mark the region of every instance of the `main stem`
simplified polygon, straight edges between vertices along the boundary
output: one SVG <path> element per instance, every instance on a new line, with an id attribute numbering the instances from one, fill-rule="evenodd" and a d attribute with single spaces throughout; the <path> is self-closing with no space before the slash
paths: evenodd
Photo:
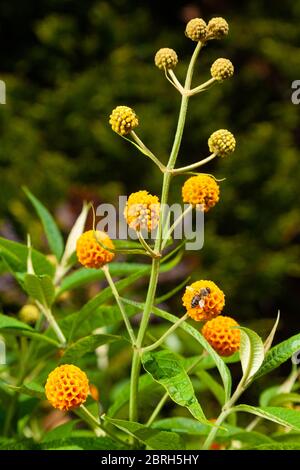
<path id="1" fill-rule="evenodd" d="M 154 302 L 158 279 L 160 263 L 160 259 L 153 259 L 147 295 L 143 314 L 137 338 L 136 345 L 133 355 L 131 374 L 130 399 L 129 408 L 129 417 L 130 421 L 138 421 L 138 383 L 141 365 L 140 352 L 143 342 Z M 155 244 L 155 251 L 160 252 L 162 244 L 162 236 L 165 217 L 165 210 L 168 199 L 171 177 L 172 176 L 170 171 L 174 168 L 180 147 L 185 123 L 188 104 L 190 97 L 184 94 L 182 96 L 176 132 L 170 156 L 167 167 L 167 171 L 164 173 L 161 198 L 161 207 L 160 222 L 158 228 L 158 232 Z M 196 60 L 201 48 L 201 43 L 198 42 L 191 59 L 188 69 L 185 82 L 185 89 L 189 90 L 191 86 L 193 72 Z"/>

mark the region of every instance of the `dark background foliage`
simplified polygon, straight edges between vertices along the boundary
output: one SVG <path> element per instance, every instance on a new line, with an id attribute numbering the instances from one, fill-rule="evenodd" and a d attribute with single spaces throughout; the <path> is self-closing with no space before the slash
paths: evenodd
<path id="1" fill-rule="evenodd" d="M 54 213 L 66 234 L 83 200 L 116 202 L 118 195 L 144 188 L 159 195 L 161 182 L 158 171 L 132 147 L 112 132 L 108 124 L 110 110 L 120 103 L 134 107 L 140 118 L 139 136 L 165 161 L 172 142 L 180 98 L 153 63 L 154 53 L 161 47 L 173 47 L 179 54 L 178 76 L 182 79 L 194 44 L 183 35 L 186 21 L 193 17 L 224 16 L 230 24 L 230 34 L 226 40 L 212 42 L 203 50 L 195 76 L 195 84 L 208 79 L 210 65 L 217 57 L 228 57 L 233 61 L 236 71 L 234 78 L 191 100 L 186 130 L 179 160 L 182 165 L 194 162 L 208 154 L 207 138 L 217 128 L 229 128 L 236 136 L 238 145 L 235 154 L 227 159 L 215 161 L 204 170 L 222 179 L 220 204 L 206 217 L 204 249 L 198 253 L 188 253 L 177 278 L 191 272 L 193 278 L 212 278 L 226 291 L 226 313 L 250 324 L 254 321 L 264 329 L 265 323 L 258 320 L 275 317 L 278 309 L 282 311 L 282 337 L 297 331 L 298 322 L 300 213 L 299 120 L 299 107 L 291 103 L 291 82 L 300 78 L 300 3 L 292 0 L 281 2 L 255 0 L 244 2 L 214 0 L 197 2 L 142 2 L 131 0 L 98 1 L 94 0 L 45 0 L 25 2 L 12 0 L 0 2 L 1 58 L 0 77 L 7 84 L 7 104 L 0 107 L 0 185 L 1 235 L 24 240 L 27 230 L 31 233 L 37 247 L 42 248 L 41 229 L 21 189 L 25 183 Z M 172 199 L 179 200 L 182 177 L 177 177 L 172 188 Z M 180 307 L 180 298 L 172 304 L 176 314 Z M 3 296 L 7 289 L 2 283 Z"/>

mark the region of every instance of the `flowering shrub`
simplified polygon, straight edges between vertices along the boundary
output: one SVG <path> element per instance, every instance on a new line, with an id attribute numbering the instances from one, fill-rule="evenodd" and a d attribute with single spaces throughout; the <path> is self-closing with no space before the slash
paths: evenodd
<path id="1" fill-rule="evenodd" d="M 300 333 L 272 348 L 279 317 L 264 342 L 257 333 L 225 314 L 225 293 L 213 280 L 197 280 L 187 285 L 187 280 L 160 298 L 157 294 L 160 272 L 168 273 L 177 265 L 184 251 L 184 242 L 176 244 L 172 238 L 176 224 L 182 222 L 182 214 L 167 231 L 168 220 L 164 210 L 173 178 L 183 174 L 187 177 L 182 188 L 182 201 L 189 204 L 187 211 L 195 210 L 209 212 L 220 199 L 219 185 L 213 176 L 194 171 L 217 157 L 230 157 L 236 148 L 235 136 L 226 129 L 216 130 L 208 139 L 209 155 L 199 161 L 184 167 L 177 166 L 189 99 L 233 76 L 234 68 L 229 59 L 219 58 L 211 66 L 211 78 L 202 84 L 192 87 L 194 67 L 203 46 L 213 39 L 222 39 L 229 33 L 228 23 L 222 18 L 214 18 L 207 23 L 202 19 L 196 18 L 188 23 L 184 34 L 196 44 L 183 85 L 173 71 L 179 59 L 174 49 L 164 48 L 155 53 L 155 64 L 180 94 L 181 102 L 177 128 L 168 162 L 164 163 L 143 142 L 135 130 L 143 120 L 128 106 L 118 106 L 112 111 L 109 121 L 113 131 L 133 145 L 156 165 L 162 173 L 162 189 L 160 197 L 139 189 L 129 196 L 124 214 L 126 222 L 136 233 L 138 242 L 127 242 L 126 246 L 92 226 L 85 231 L 86 220 L 90 206 L 85 204 L 65 244 L 54 220 L 45 207 L 26 189 L 27 194 L 43 224 L 52 254 L 47 256 L 32 248 L 29 235 L 26 245 L 1 238 L 0 245 L 4 269 L 10 272 L 29 298 L 17 319 L 11 315 L 0 314 L 0 329 L 7 346 L 7 360 L 0 370 L 3 437 L 0 443 L 3 448 L 43 449 L 68 447 L 102 449 L 146 448 L 151 449 L 185 449 L 279 448 L 286 442 L 296 449 L 300 436 L 300 416 L 293 403 L 299 401 L 296 366 L 282 384 L 264 391 L 257 406 L 238 403 L 244 391 L 258 379 L 278 367 L 300 349 Z M 78 288 L 96 281 L 105 281 L 107 286 L 95 294 L 77 311 L 59 312 L 59 305 Z M 130 355 L 130 376 L 116 386 L 114 382 L 114 364 L 123 355 Z M 68 421 L 46 433 L 42 420 L 52 412 L 52 407 L 68 413 Z M 128 289 L 145 276 L 148 282 L 146 299 L 134 298 Z M 166 300 L 182 291 L 183 312 L 168 312 L 165 306 Z M 208 392 L 214 399 L 219 409 L 217 418 L 212 420 L 203 394 Z M 233 388 L 229 363 L 241 362 L 240 382 Z M 165 402 L 173 404 L 171 416 L 163 420 Z M 156 232 L 156 239 L 150 240 L 144 237 L 143 229 Z M 241 411 L 248 414 L 247 424 L 243 429 L 239 416 Z M 156 327 L 150 316 L 164 320 Z M 260 432 L 261 421 L 269 429 L 268 433 Z M 79 421 L 86 423 L 86 434 L 78 425 Z M 196 354 L 187 354 L 191 344 Z M 77 260 L 83 267 L 76 267 Z"/>

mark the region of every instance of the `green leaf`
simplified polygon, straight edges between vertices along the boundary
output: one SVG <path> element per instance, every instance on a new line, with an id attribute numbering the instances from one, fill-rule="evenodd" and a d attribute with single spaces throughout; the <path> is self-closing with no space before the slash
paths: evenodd
<path id="1" fill-rule="evenodd" d="M 291 403 L 300 403 L 300 394 L 294 393 L 290 392 L 292 393 L 280 393 L 271 398 L 269 402 L 270 406 L 283 406 L 284 404 Z"/>
<path id="2" fill-rule="evenodd" d="M 246 381 L 250 380 L 253 376 L 259 369 L 264 359 L 264 346 L 262 341 L 260 337 L 253 331 L 248 328 L 240 327 L 239 328 L 241 332 L 240 357 L 242 366 L 243 374 L 243 379 Z"/>
<path id="3" fill-rule="evenodd" d="M 8 265 L 15 271 L 26 273 L 27 269 L 28 248 L 26 245 L 0 237 L 0 255 L 3 259 L 7 261 Z M 32 249 L 32 261 L 34 270 L 37 275 L 46 274 L 53 278 L 55 268 L 44 255 L 36 250 Z"/>
<path id="4" fill-rule="evenodd" d="M 0 438 L 0 450 L 4 450 L 8 451 L 13 450 L 35 450 L 39 447 L 38 446 L 32 439 L 26 439 L 18 440 L 11 438 Z"/>
<path id="5" fill-rule="evenodd" d="M 28 330 L 34 332 L 33 328 L 26 324 L 18 320 L 13 317 L 1 314 L 0 315 L 0 330 L 3 329 L 25 330 Z"/>
<path id="6" fill-rule="evenodd" d="M 97 335 L 92 335 L 81 338 L 66 349 L 59 363 L 69 363 L 67 362 L 73 363 L 79 360 L 83 356 L 88 353 L 94 351 L 98 347 L 104 344 L 123 339 L 119 336 L 110 335 L 102 334 L 95 334 Z"/>
<path id="7" fill-rule="evenodd" d="M 109 300 L 114 296 L 109 286 L 102 291 L 85 304 L 85 305 L 80 311 L 78 316 L 75 320 L 72 327 L 71 331 L 69 331 L 69 339 L 71 339 L 76 332 L 79 327 L 90 315 L 95 314 L 98 307 L 108 300 Z M 145 275 L 145 268 L 132 274 L 125 279 L 123 279 L 115 283 L 116 288 L 120 292 L 127 287 L 131 285 L 138 279 Z"/>
<path id="8" fill-rule="evenodd" d="M 157 430 L 150 428 L 138 423 L 105 417 L 105 420 L 119 429 L 134 437 L 149 448 L 151 450 L 180 450 L 184 448 L 180 437 L 176 433 Z"/>
<path id="9" fill-rule="evenodd" d="M 177 418 L 170 418 L 159 420 L 152 425 L 153 428 L 174 432 L 185 435 L 199 436 L 206 437 L 211 429 L 210 426 L 201 423 L 189 418 L 179 417 Z M 275 441 L 261 433 L 245 431 L 241 428 L 224 423 L 219 429 L 218 434 L 214 439 L 218 442 L 228 442 L 232 440 L 236 440 L 257 445 L 263 443 L 272 443 Z"/>
<path id="10" fill-rule="evenodd" d="M 216 365 L 218 369 L 222 379 L 225 391 L 226 402 L 230 398 L 231 392 L 231 376 L 229 370 L 224 361 L 214 350 L 206 340 L 201 333 L 192 326 L 186 322 L 180 324 L 179 328 L 183 329 L 187 333 L 196 339 L 201 345 L 209 354 Z M 152 311 L 156 315 L 169 321 L 172 323 L 178 322 L 178 317 L 175 316 L 161 309 L 154 307 Z M 128 301 L 128 299 L 122 299 L 126 302 L 132 305 L 141 310 L 144 308 L 144 304 L 142 303 L 132 301 Z"/>
<path id="11" fill-rule="evenodd" d="M 274 422 L 278 424 L 286 427 L 290 427 L 296 430 L 300 430 L 300 415 L 299 411 L 281 407 L 270 407 L 272 406 L 264 407 L 257 407 L 246 405 L 238 405 L 231 409 L 237 411 L 247 412 L 256 415 L 260 417 Z"/>
<path id="12" fill-rule="evenodd" d="M 58 260 L 60 260 L 64 249 L 64 245 L 63 238 L 52 216 L 42 203 L 26 188 L 24 188 L 25 193 L 31 202 L 35 209 L 42 222 L 47 239 L 52 252 L 53 252 Z"/>
<path id="13" fill-rule="evenodd" d="M 262 444 L 251 449 L 252 450 L 300 450 L 300 443 L 294 443 L 290 442 L 292 443 L 282 443 L 266 444 Z"/>
<path id="14" fill-rule="evenodd" d="M 149 352 L 142 355 L 142 361 L 144 369 L 152 376 L 154 380 L 162 385 L 166 390 L 173 401 L 181 406 L 186 407 L 195 418 L 201 422 L 207 423 L 204 413 L 195 395 L 192 383 L 181 362 L 175 354 L 170 351 L 163 350 L 155 353 Z"/>
<path id="15" fill-rule="evenodd" d="M 122 316 L 119 307 L 115 305 L 113 306 L 102 306 L 97 307 L 94 311 L 92 316 L 91 314 L 82 321 L 82 315 L 81 311 L 73 313 L 69 315 L 64 318 L 60 319 L 58 323 L 60 327 L 65 335 L 69 335 L 72 328 L 72 325 L 77 324 L 76 330 L 74 333 L 73 338 L 75 338 L 89 335 L 91 331 L 101 327 L 114 325 L 122 321 Z M 136 314 L 136 309 L 126 307 L 126 311 L 128 318 Z M 53 331 L 49 330 L 48 335 L 53 335 Z"/>
<path id="16" fill-rule="evenodd" d="M 129 402 L 130 396 L 130 381 L 122 386 L 116 395 L 113 399 L 113 403 L 110 407 L 107 412 L 107 416 L 113 417 Z M 155 383 L 152 377 L 148 374 L 144 374 L 139 377 L 138 390 L 141 403 L 144 396 L 148 393 L 154 394 L 156 387 L 161 389 L 160 385 Z"/>
<path id="17" fill-rule="evenodd" d="M 274 347 L 270 349 L 266 355 L 262 365 L 258 372 L 255 375 L 253 379 L 254 380 L 270 372 L 278 367 L 283 363 L 292 357 L 293 355 L 300 350 L 300 334 L 298 334 L 280 343 Z"/>
<path id="18" fill-rule="evenodd" d="M 223 387 L 206 371 L 204 370 L 199 370 L 196 374 L 199 378 L 206 386 L 212 393 L 221 406 L 223 406 L 225 402 L 225 395 Z"/>
<path id="19" fill-rule="evenodd" d="M 80 421 L 78 420 L 72 420 L 67 422 L 52 429 L 46 433 L 42 441 L 44 443 L 54 441 L 59 439 L 63 439 L 67 436 L 70 436 L 75 426 Z"/>
<path id="20" fill-rule="evenodd" d="M 54 450 L 56 449 L 63 450 L 124 450 L 130 448 L 125 444 L 123 445 L 107 436 L 93 437 L 82 437 L 84 436 L 76 437 L 74 434 L 70 437 L 66 437 L 66 434 L 52 440 L 44 439 L 44 441 L 40 444 L 40 448 L 44 450 Z M 56 431 L 57 428 L 53 430 Z"/>
<path id="21" fill-rule="evenodd" d="M 13 386 L 11 385 L 7 387 L 10 389 L 18 393 L 37 398 L 40 400 L 45 400 L 45 394 L 44 389 L 41 385 L 36 383 L 37 382 L 31 382 L 26 384 L 24 384 L 20 386 Z"/>
<path id="22" fill-rule="evenodd" d="M 87 268 L 81 268 L 65 277 L 62 282 L 57 292 L 57 296 L 61 295 L 64 292 L 82 286 L 91 282 L 97 281 L 101 280 L 105 278 L 104 274 L 102 270 L 91 269 Z M 141 270 L 145 270 L 144 274 L 150 272 L 150 265 L 146 265 L 141 263 L 119 263 L 115 262 L 110 264 L 110 274 L 113 276 L 127 276 L 131 274 Z"/>
<path id="23" fill-rule="evenodd" d="M 263 391 L 260 396 L 259 401 L 259 405 L 262 407 L 268 406 L 272 398 L 277 395 L 280 389 L 280 386 L 278 385 L 267 388 L 268 389 L 263 390 Z"/>
<path id="24" fill-rule="evenodd" d="M 54 300 L 55 294 L 55 290 L 54 286 L 50 277 L 46 275 L 42 276 L 38 276 L 31 274 L 26 274 L 24 278 L 24 287 L 29 296 L 36 300 L 44 306 L 49 307 L 51 306 Z"/>

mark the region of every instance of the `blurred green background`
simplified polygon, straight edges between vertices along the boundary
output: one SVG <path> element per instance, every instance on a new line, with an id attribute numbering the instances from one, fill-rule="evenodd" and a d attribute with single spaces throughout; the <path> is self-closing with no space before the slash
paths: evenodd
<path id="1" fill-rule="evenodd" d="M 201 54 L 195 75 L 195 86 L 210 77 L 209 67 L 217 57 L 228 57 L 234 62 L 236 72 L 234 78 L 192 99 L 179 161 L 183 166 L 208 155 L 207 138 L 217 128 L 228 128 L 236 135 L 237 151 L 227 159 L 218 159 L 204 169 L 222 179 L 220 204 L 206 216 L 204 249 L 200 252 L 188 253 L 175 274 L 165 282 L 164 291 L 191 272 L 193 279 L 207 278 L 219 283 L 226 294 L 226 313 L 244 321 L 265 327 L 264 318 L 274 318 L 279 308 L 282 312 L 281 336 L 296 332 L 299 324 L 298 318 L 300 231 L 299 107 L 291 103 L 291 82 L 300 78 L 300 3 L 293 0 L 282 2 L 254 0 L 242 2 L 215 0 L 164 3 L 156 1 L 142 2 L 131 0 L 46 0 L 22 2 L 11 0 L 0 2 L 1 52 L 0 77 L 7 84 L 7 105 L 0 105 L 0 232 L 2 236 L 23 240 L 29 230 L 38 249 L 45 246 L 39 223 L 21 189 L 24 184 L 55 214 L 61 228 L 67 233 L 84 199 L 100 202 L 116 202 L 118 195 L 142 189 L 160 194 L 161 179 L 157 170 L 130 145 L 111 131 L 107 120 L 111 110 L 120 103 L 132 106 L 140 118 L 139 135 L 164 162 L 170 149 L 177 119 L 180 97 L 153 63 L 154 54 L 160 47 L 172 47 L 177 51 L 180 61 L 176 73 L 182 81 L 194 44 L 184 36 L 185 22 L 198 16 L 208 20 L 213 16 L 224 16 L 230 24 L 230 35 L 223 41 L 211 41 Z M 173 180 L 172 199 L 179 201 L 183 176 Z M 5 280 L 1 284 L 2 303 L 13 301 Z M 181 307 L 178 297 L 172 306 L 175 311 Z"/>

